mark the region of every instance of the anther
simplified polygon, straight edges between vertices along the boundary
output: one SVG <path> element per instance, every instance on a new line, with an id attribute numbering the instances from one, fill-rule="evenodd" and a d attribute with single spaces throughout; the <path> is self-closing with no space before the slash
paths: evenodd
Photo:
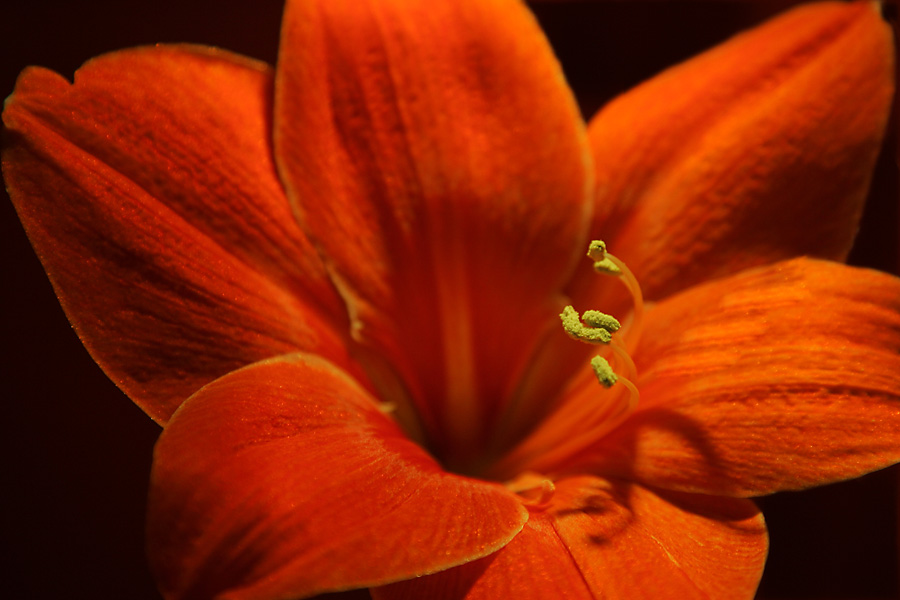
<path id="1" fill-rule="evenodd" d="M 612 334 L 620 330 L 621 325 L 614 317 L 595 310 L 588 310 L 580 317 L 572 306 L 566 306 L 560 316 L 564 328 L 568 335 L 574 339 L 595 344 L 600 343 L 611 344 L 613 353 L 625 367 L 627 376 L 635 377 L 634 363 L 628 355 L 620 340 L 613 341 Z M 590 242 L 587 255 L 594 263 L 596 269 L 625 275 L 622 280 L 633 294 L 636 301 L 635 321 L 639 319 L 640 292 L 635 280 L 623 263 L 607 252 L 606 244 L 598 239 Z M 607 360 L 599 355 L 591 359 L 591 366 L 600 384 L 608 388 L 621 380 L 626 383 L 630 393 L 636 396 L 636 390 L 627 378 L 617 375 Z"/>
<path id="2" fill-rule="evenodd" d="M 609 364 L 605 359 L 599 356 L 596 356 L 591 359 L 591 366 L 600 384 L 608 388 L 613 386 L 618 380 L 618 378 Z"/>
<path id="3" fill-rule="evenodd" d="M 607 314 L 594 310 L 587 310 L 582 315 L 582 319 L 585 324 L 593 328 L 601 328 L 613 333 L 619 330 L 621 326 L 618 320 Z"/>
<path id="4" fill-rule="evenodd" d="M 612 338 L 612 333 L 620 328 L 619 322 L 612 317 L 598 311 L 588 311 L 584 314 L 585 326 L 578 312 L 570 305 L 565 307 L 559 315 L 564 329 L 569 336 L 577 340 L 589 343 L 609 343 Z"/>
<path id="5" fill-rule="evenodd" d="M 594 240 L 590 242 L 587 256 L 594 261 L 593 267 L 598 272 L 610 275 L 617 276 L 622 274 L 622 270 L 611 258 L 607 257 L 606 244 L 600 240 Z"/>
<path id="6" fill-rule="evenodd" d="M 595 261 L 593 265 L 594 268 L 597 272 L 614 276 L 621 276 L 622 271 L 610 258 L 606 258 L 601 261 Z"/>
<path id="7" fill-rule="evenodd" d="M 634 299 L 634 311 L 623 332 L 617 319 L 598 311 L 588 310 L 582 316 L 571 306 L 566 306 L 560 315 L 564 330 L 573 339 L 594 344 L 609 344 L 608 359 L 597 355 L 589 362 L 597 380 L 605 389 L 596 393 L 583 385 L 579 377 L 571 387 L 547 413 L 547 419 L 490 468 L 499 480 L 506 473 L 521 473 L 523 465 L 538 470 L 552 470 L 555 466 L 588 448 L 621 424 L 639 403 L 639 391 L 633 382 L 637 377 L 635 366 L 628 353 L 635 348 L 639 336 L 643 303 L 638 283 L 626 265 L 607 251 L 604 242 L 597 240 L 590 243 L 587 256 L 593 261 L 595 270 L 616 275 Z M 552 480 L 529 480 L 521 474 L 515 481 L 506 484 L 510 490 L 519 494 L 528 505 L 547 503 L 552 495 Z"/>
<path id="8" fill-rule="evenodd" d="M 606 244 L 601 240 L 592 240 L 589 245 L 587 256 L 594 261 L 603 261 L 606 256 Z"/>

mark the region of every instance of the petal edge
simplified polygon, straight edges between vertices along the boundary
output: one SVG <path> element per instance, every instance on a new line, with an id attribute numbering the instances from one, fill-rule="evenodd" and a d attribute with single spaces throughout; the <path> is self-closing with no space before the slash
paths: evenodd
<path id="1" fill-rule="evenodd" d="M 362 388 L 332 364 L 314 356 L 294 355 L 254 364 L 210 383 L 182 405 L 164 431 L 156 447 L 149 504 L 148 534 L 151 562 L 168 599 L 221 597 L 236 600 L 264 597 L 298 597 L 381 584 L 433 572 L 476 559 L 500 548 L 520 530 L 528 516 L 517 498 L 501 486 L 449 474 L 401 432 Z"/>

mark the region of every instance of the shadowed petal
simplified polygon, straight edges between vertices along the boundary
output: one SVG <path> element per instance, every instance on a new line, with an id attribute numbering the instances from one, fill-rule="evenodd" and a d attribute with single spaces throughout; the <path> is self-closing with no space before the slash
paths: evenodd
<path id="1" fill-rule="evenodd" d="M 344 345 L 334 330 L 346 326 L 342 306 L 313 250 L 295 222 L 274 170 L 268 141 L 272 80 L 268 66 L 241 57 L 203 47 L 164 46 L 116 52 L 90 61 L 77 72 L 74 85 L 46 69 L 30 68 L 22 74 L 2 116 L 7 129 L 2 171 L 16 209 L 69 318 L 88 350 L 114 381 L 153 418 L 163 423 L 182 400 L 215 377 L 256 360 L 300 349 L 314 351 L 346 365 Z"/>
<path id="2" fill-rule="evenodd" d="M 590 477 L 579 477 L 558 482 L 556 495 L 548 509 L 533 511 L 525 528 L 514 540 L 494 555 L 444 572 L 371 590 L 374 600 L 493 600 L 499 598 L 533 599 L 562 598 L 577 600 L 649 599 L 657 600 L 707 597 L 721 599 L 752 597 L 761 575 L 767 548 L 765 525 L 756 507 L 749 501 L 682 494 L 662 496 L 644 488 Z"/>
<path id="3" fill-rule="evenodd" d="M 707 279 L 727 275 L 747 267 L 807 254 L 842 261 L 851 247 L 885 129 L 893 92 L 893 46 L 890 28 L 880 17 L 878 4 L 866 2 L 826 2 L 797 8 L 662 74 L 610 103 L 591 121 L 589 131 L 598 176 L 594 232 L 603 237 L 636 274 L 648 299 L 655 300 Z"/>
<path id="4" fill-rule="evenodd" d="M 501 486 L 448 474 L 418 446 L 411 442 L 366 392 L 336 367 L 316 357 L 298 355 L 270 360 L 236 371 L 204 387 L 180 408 L 162 434 L 155 450 L 149 506 L 148 540 L 152 565 L 167 599 L 224 598 L 230 599 L 307 597 L 326 591 L 372 586 L 429 573 L 483 557 L 504 545 L 520 530 L 528 515 L 516 497 Z"/>
<path id="5" fill-rule="evenodd" d="M 900 280 L 882 273 L 814 260 L 801 259 L 746 273 L 684 292 L 660 303 L 648 316 L 645 340 L 636 353 L 642 397 L 638 412 L 590 453 L 590 462 L 605 472 L 615 472 L 655 486 L 706 493 L 753 496 L 808 487 L 855 477 L 900 461 Z"/>
<path id="6" fill-rule="evenodd" d="M 556 319 L 557 294 L 580 250 L 588 216 L 589 167 L 583 124 L 561 72 L 537 24 L 521 3 L 510 0 L 446 1 L 424 0 L 296 0 L 287 4 L 276 85 L 275 149 L 286 186 L 350 309 L 356 337 L 382 354 L 405 381 L 438 453 L 461 462 L 478 453 L 505 400 L 510 396 L 526 359 L 546 327 Z"/>

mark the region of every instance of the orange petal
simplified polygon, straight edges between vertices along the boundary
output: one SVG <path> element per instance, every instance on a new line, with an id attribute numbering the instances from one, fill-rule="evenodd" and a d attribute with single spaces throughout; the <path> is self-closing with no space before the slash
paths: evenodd
<path id="1" fill-rule="evenodd" d="M 523 531 L 497 554 L 441 573 L 372 590 L 373 600 L 412 600 L 423 598 L 438 600 L 493 600 L 499 598 L 533 599 L 562 598 L 575 600 L 618 599 L 749 598 L 755 590 L 766 558 L 767 536 L 761 515 L 751 501 L 680 494 L 658 495 L 646 488 L 587 476 L 558 481 L 556 495 L 547 510 L 534 510 Z"/>
<path id="2" fill-rule="evenodd" d="M 94 358 L 118 385 L 156 420 L 164 422 L 187 396 L 219 375 L 259 359 L 299 349 L 315 351 L 346 364 L 344 344 L 333 330 L 342 325 L 342 307 L 314 251 L 296 224 L 275 173 L 268 142 L 272 78 L 267 66 L 226 52 L 199 47 L 177 46 L 132 49 L 94 59 L 78 70 L 74 86 L 50 71 L 31 67 L 22 74 L 3 114 L 7 137 L 3 153 L 3 173 L 11 197 L 69 319 Z"/>
<path id="3" fill-rule="evenodd" d="M 661 302 L 648 316 L 645 340 L 636 352 L 642 403 L 632 418 L 581 461 L 591 460 L 593 468 L 634 478 L 651 485 L 703 493 L 752 496 L 819 485 L 858 476 L 900 461 L 900 280 L 882 273 L 814 260 L 800 259 L 753 271 L 693 289 Z"/>
<path id="4" fill-rule="evenodd" d="M 230 374 L 206 386 L 184 404 L 164 430 L 155 451 L 149 503 L 148 541 L 152 565 L 166 598 L 300 598 L 323 592 L 376 585 L 429 573 L 483 557 L 503 546 L 520 530 L 528 515 L 515 496 L 499 485 L 451 475 L 408 439 L 367 393 L 339 369 L 321 359 L 303 354 L 260 362 Z"/>
<path id="5" fill-rule="evenodd" d="M 881 19 L 874 4 L 834 2 L 802 6 L 666 72 L 611 102 L 590 122 L 589 133 L 596 169 L 596 201 L 591 236 L 600 239 L 635 272 L 646 298 L 655 301 L 704 280 L 725 276 L 746 268 L 804 254 L 842 260 L 851 246 L 883 134 L 893 91 L 893 49 L 890 29 Z M 587 357 L 591 350 L 559 333 L 544 344 L 526 383 L 532 397 L 528 405 L 543 407 Z M 577 309 L 598 309 L 625 319 L 628 308 L 618 283 L 596 275 L 587 260 L 581 262 L 567 291 Z"/>
<path id="6" fill-rule="evenodd" d="M 799 7 L 660 75 L 610 103 L 590 122 L 589 133 L 596 166 L 597 201 L 593 228 L 635 272 L 649 300 L 659 299 L 696 283 L 753 266 L 802 255 L 844 260 L 851 246 L 886 125 L 893 92 L 893 46 L 890 28 L 880 17 L 878 3 L 825 2 Z"/>
<path id="7" fill-rule="evenodd" d="M 276 84 L 275 144 L 279 166 L 289 192 L 350 308 L 355 336 L 384 356 L 406 383 L 438 453 L 461 464 L 479 453 L 544 328 L 557 319 L 559 290 L 581 248 L 588 217 L 589 164 L 582 121 L 559 68 L 536 22 L 520 2 L 509 0 L 446 1 L 424 0 L 296 0 L 287 3 Z"/>

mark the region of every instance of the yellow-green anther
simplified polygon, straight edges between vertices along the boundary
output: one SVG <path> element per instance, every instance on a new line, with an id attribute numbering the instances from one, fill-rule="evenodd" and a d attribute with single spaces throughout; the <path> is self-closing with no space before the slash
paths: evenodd
<path id="1" fill-rule="evenodd" d="M 587 256 L 594 261 L 593 265 L 595 270 L 601 273 L 618 276 L 621 275 L 621 269 L 610 259 L 606 255 L 607 250 L 605 242 L 598 240 L 594 240 L 590 242 Z"/>
<path id="2" fill-rule="evenodd" d="M 563 326 L 568 335 L 574 339 L 590 343 L 609 343 L 611 340 L 611 331 L 600 327 L 588 327 L 583 324 L 579 315 L 572 306 L 566 306 L 561 314 L 559 315 Z"/>
<path id="3" fill-rule="evenodd" d="M 594 240 L 590 242 L 587 256 L 595 261 L 601 261 L 605 260 L 606 250 L 605 242 L 598 240 Z"/>
<path id="4" fill-rule="evenodd" d="M 608 258 L 604 258 L 603 260 L 594 262 L 593 266 L 596 271 L 604 274 L 616 276 L 621 275 L 622 272 L 620 268 Z"/>
<path id="5" fill-rule="evenodd" d="M 614 317 L 596 310 L 588 310 L 581 315 L 571 306 L 566 306 L 560 315 L 563 326 L 568 335 L 574 339 L 589 343 L 611 343 L 612 334 L 620 330 L 621 325 Z M 627 276 L 626 286 L 636 298 L 640 297 L 639 291 L 635 293 L 631 285 L 637 286 L 628 270 L 613 255 L 607 255 L 605 242 L 598 240 L 590 241 L 587 256 L 592 260 L 596 271 L 607 274 Z M 600 384 L 608 388 L 616 384 L 619 379 L 607 360 L 598 355 L 591 359 L 591 366 Z M 632 408 L 638 400 L 638 389 L 625 377 L 622 382 L 629 392 L 628 409 Z M 630 375 L 634 370 L 634 365 L 622 347 L 614 347 L 615 352 L 624 361 Z"/>
<path id="6" fill-rule="evenodd" d="M 601 328 L 613 333 L 619 330 L 621 326 L 619 322 L 612 316 L 595 310 L 588 310 L 583 313 L 582 319 L 585 324 L 593 328 Z"/>
<path id="7" fill-rule="evenodd" d="M 618 378 L 607 361 L 603 358 L 599 356 L 595 356 L 591 361 L 591 366 L 600 384 L 608 388 L 612 386 L 617 382 Z"/>

